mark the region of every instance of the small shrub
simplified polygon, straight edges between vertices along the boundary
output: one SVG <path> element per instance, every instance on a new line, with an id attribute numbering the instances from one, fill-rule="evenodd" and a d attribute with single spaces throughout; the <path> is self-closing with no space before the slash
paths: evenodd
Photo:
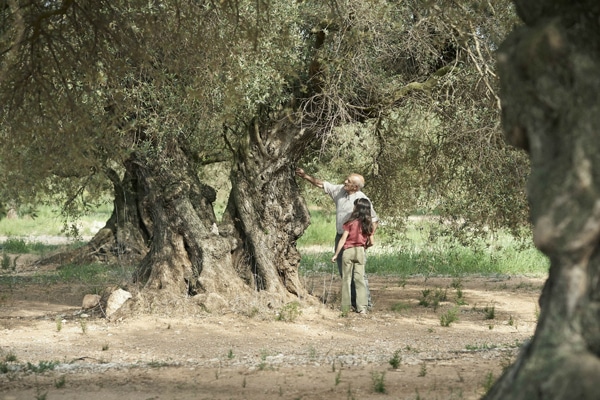
<path id="1" fill-rule="evenodd" d="M 391 307 L 391 311 L 393 311 L 399 313 L 409 309 L 410 307 L 411 306 L 405 303 L 399 302 L 394 304 Z"/>
<path id="2" fill-rule="evenodd" d="M 425 289 L 421 291 L 422 296 L 419 301 L 419 305 L 426 307 L 431 305 L 435 312 L 441 303 L 439 302 L 447 301 L 447 289 L 436 288 L 434 293 L 431 289 Z"/>
<path id="3" fill-rule="evenodd" d="M 293 322 L 303 313 L 300 309 L 300 304 L 297 302 L 292 302 L 283 306 L 279 312 L 277 320 L 282 321 Z"/>
<path id="4" fill-rule="evenodd" d="M 263 349 L 261 350 L 260 359 L 261 361 L 258 366 L 258 369 L 262 371 L 266 369 L 267 369 L 268 365 L 266 361 L 266 359 L 268 355 L 269 354 L 267 350 Z"/>
<path id="5" fill-rule="evenodd" d="M 421 367 L 420 371 L 418 376 L 421 377 L 425 377 L 427 374 L 427 368 L 426 364 L 422 364 Z"/>
<path id="6" fill-rule="evenodd" d="M 48 392 L 42 392 L 40 388 L 37 388 L 36 390 L 36 394 L 35 399 L 38 400 L 46 400 L 47 398 Z"/>
<path id="7" fill-rule="evenodd" d="M 427 307 L 430 305 L 430 301 L 429 297 L 431 293 L 431 290 L 429 289 L 425 289 L 421 291 L 422 297 L 421 299 L 420 299 L 418 304 L 422 306 Z"/>
<path id="8" fill-rule="evenodd" d="M 495 306 L 490 306 L 492 307 L 487 306 L 484 308 L 485 318 L 486 319 L 495 319 Z"/>
<path id="9" fill-rule="evenodd" d="M 15 362 L 17 361 L 17 357 L 14 353 L 10 352 L 4 357 L 4 358 L 6 362 Z"/>
<path id="10" fill-rule="evenodd" d="M 440 320 L 441 326 L 445 327 L 449 327 L 451 323 L 456 322 L 458 319 L 458 308 L 454 307 L 445 313 L 441 315 Z"/>
<path id="11" fill-rule="evenodd" d="M 397 350 L 394 354 L 392 358 L 388 361 L 389 363 L 393 369 L 397 369 L 399 367 L 401 359 L 399 350 Z"/>
<path id="12" fill-rule="evenodd" d="M 452 280 L 451 287 L 457 290 L 458 291 L 462 289 L 462 281 L 460 278 L 456 278 Z"/>
<path id="13" fill-rule="evenodd" d="M 385 372 L 381 372 L 381 373 L 374 371 L 370 374 L 372 375 L 373 387 L 375 392 L 378 393 L 386 393 L 385 382 Z"/>
<path id="14" fill-rule="evenodd" d="M 447 301 L 447 289 L 436 288 L 435 294 L 434 295 L 435 299 L 439 302 Z"/>
<path id="15" fill-rule="evenodd" d="M 7 270 L 9 269 L 11 264 L 11 260 L 8 254 L 4 253 L 3 254 L 1 263 L 1 267 L 3 270 Z"/>
<path id="16" fill-rule="evenodd" d="M 0 372 L 1 374 L 5 374 L 8 373 L 9 369 L 8 363 L 3 361 L 4 362 L 0 362 Z"/>
<path id="17" fill-rule="evenodd" d="M 255 306 L 251 308 L 246 312 L 246 316 L 250 318 L 253 318 L 260 314 L 260 311 L 258 307 Z"/>
<path id="18" fill-rule="evenodd" d="M 54 385 L 57 389 L 64 388 L 66 383 L 66 377 L 63 375 L 61 378 L 56 381 L 55 381 Z"/>

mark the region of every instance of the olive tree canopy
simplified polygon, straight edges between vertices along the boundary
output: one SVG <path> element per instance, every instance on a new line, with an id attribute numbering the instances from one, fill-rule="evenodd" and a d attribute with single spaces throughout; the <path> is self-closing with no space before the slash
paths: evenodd
<path id="1" fill-rule="evenodd" d="M 428 187 L 438 202 L 458 193 L 456 201 L 443 203 L 437 208 L 465 207 L 463 214 L 491 224 L 483 210 L 517 195 L 526 170 L 498 138 L 496 82 L 491 54 L 512 20 L 512 10 L 506 1 L 467 6 L 450 1 L 365 2 L 205 1 L 69 1 L 40 3 L 7 0 L 1 9 L 0 54 L 2 114 L 0 158 L 5 184 L 3 194 L 16 201 L 39 198 L 65 202 L 73 213 L 78 199 L 90 199 L 110 187 L 114 198 L 114 214 L 89 244 L 68 257 L 76 258 L 117 256 L 137 263 L 135 278 L 147 292 L 194 296 L 200 303 L 233 305 L 240 297 L 286 300 L 306 295 L 298 276 L 299 254 L 294 244 L 309 224 L 309 213 L 293 174 L 295 164 L 314 150 L 345 146 L 348 127 L 360 127 L 377 142 L 368 177 L 382 210 L 396 208 L 395 196 L 383 196 L 390 179 L 401 181 L 414 196 L 402 206 L 408 210 L 421 195 L 413 187 Z M 229 162 L 231 191 L 223 218 L 218 220 L 213 211 L 216 192 L 198 176 L 201 166 L 222 160 Z M 498 201 L 469 202 L 469 193 L 491 188 Z M 505 180 L 489 184 L 489 172 L 513 169 L 518 171 Z M 424 127 L 409 115 L 423 115 Z M 508 162 L 502 164 L 502 154 L 511 154 Z"/>

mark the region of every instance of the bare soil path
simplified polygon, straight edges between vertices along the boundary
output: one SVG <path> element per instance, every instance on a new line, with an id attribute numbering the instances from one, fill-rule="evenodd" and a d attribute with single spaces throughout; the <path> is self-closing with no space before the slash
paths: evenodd
<path id="1" fill-rule="evenodd" d="M 110 322 L 102 318 L 82 316 L 81 301 L 88 288 L 76 285 L 33 283 L 25 285 L 0 284 L 0 400 L 17 399 L 145 399 L 479 399 L 492 382 L 515 357 L 521 344 L 533 336 L 538 312 L 537 302 L 544 279 L 520 277 L 407 278 L 371 276 L 369 280 L 375 307 L 366 317 L 355 314 L 341 316 L 335 305 L 313 305 L 299 300 L 299 313 L 292 321 L 279 321 L 276 310 L 246 314 L 193 312 L 185 316 L 159 313 Z M 339 288 L 339 277 L 312 277 L 308 283 L 318 293 L 325 281 Z M 437 307 L 419 305 L 436 294 L 443 299 Z M 442 327 L 441 318 L 451 316 L 454 310 L 458 319 L 447 327 Z M 0 272 L 3 276 L 25 272 Z"/>

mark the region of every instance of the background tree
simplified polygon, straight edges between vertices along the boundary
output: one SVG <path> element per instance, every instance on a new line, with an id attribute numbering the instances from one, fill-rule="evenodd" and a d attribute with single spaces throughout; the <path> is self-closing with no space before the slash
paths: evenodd
<path id="1" fill-rule="evenodd" d="M 528 151 L 533 166 L 528 186 L 535 245 L 551 259 L 551 269 L 540 299 L 541 312 L 534 337 L 523 349 L 518 359 L 503 375 L 487 395 L 485 399 L 597 399 L 597 380 L 600 369 L 599 256 L 600 218 L 598 213 L 600 153 L 598 134 L 600 127 L 598 92 L 600 88 L 600 77 L 597 72 L 600 65 L 600 4 L 595 1 L 568 2 L 550 0 L 538 2 L 514 1 L 525 26 L 514 31 L 503 45 L 498 57 L 500 64 L 504 129 L 509 142 Z"/>
<path id="2" fill-rule="evenodd" d="M 517 235 L 528 231 L 528 209 L 524 191 L 529 166 L 525 153 L 505 144 L 499 122 L 500 112 L 494 52 L 517 20 L 511 2 L 484 2 L 469 4 L 440 1 L 403 2 L 404 11 L 402 16 L 391 21 L 385 20 L 386 40 L 380 40 L 367 57 L 376 60 L 381 69 L 394 71 L 378 92 L 384 99 L 367 123 L 344 126 L 328 137 L 325 151 L 309 153 L 307 157 L 308 168 L 323 168 L 322 175 L 336 182 L 350 169 L 358 171 L 367 177 L 367 191 L 385 217 L 405 217 L 413 212 L 432 213 L 453 219 L 456 223 L 444 227 L 453 229 L 453 236 L 468 239 L 467 234 L 487 232 L 509 227 Z M 388 222 L 402 220 L 398 218 L 386 218 Z M 399 224 L 387 224 L 397 230 Z"/>

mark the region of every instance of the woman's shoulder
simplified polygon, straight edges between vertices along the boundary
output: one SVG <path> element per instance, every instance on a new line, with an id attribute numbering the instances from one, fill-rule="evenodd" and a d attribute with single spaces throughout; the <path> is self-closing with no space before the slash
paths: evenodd
<path id="1" fill-rule="evenodd" d="M 344 225 L 349 227 L 353 225 L 359 224 L 361 222 L 357 219 L 350 219 L 343 224 Z"/>

